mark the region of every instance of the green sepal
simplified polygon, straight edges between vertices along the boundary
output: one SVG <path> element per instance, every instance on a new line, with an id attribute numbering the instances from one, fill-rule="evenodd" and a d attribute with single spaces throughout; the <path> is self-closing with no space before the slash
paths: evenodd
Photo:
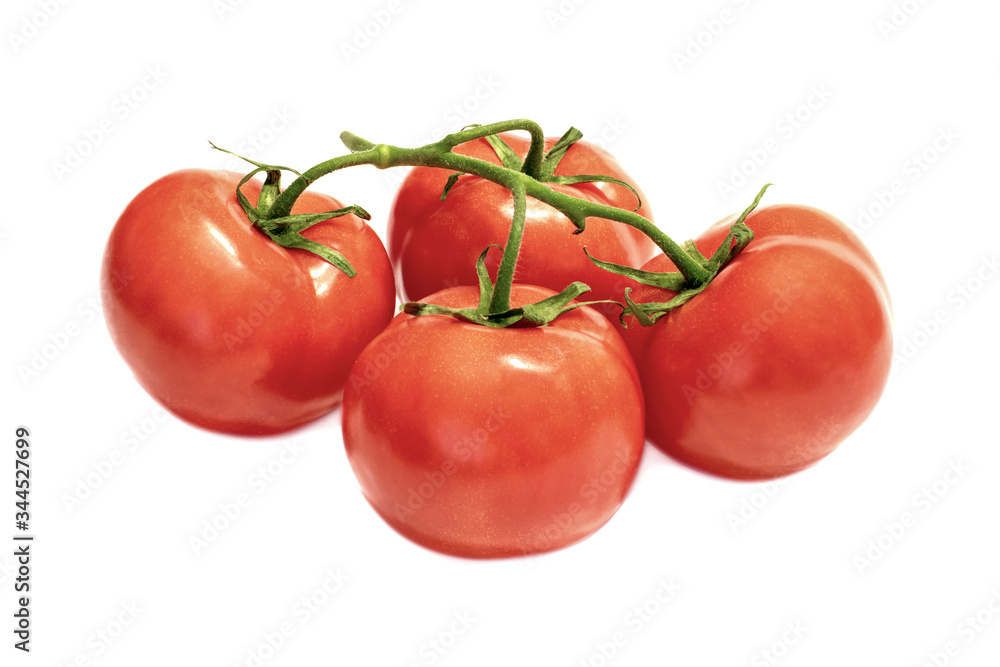
<path id="1" fill-rule="evenodd" d="M 606 182 L 615 184 L 626 188 L 634 194 L 637 200 L 637 205 L 631 210 L 635 213 L 642 205 L 641 197 L 636 189 L 625 181 L 610 176 L 600 175 L 551 175 L 539 180 L 546 182 L 567 185 L 571 185 L 588 182 Z"/>
<path id="2" fill-rule="evenodd" d="M 681 291 L 684 287 L 684 278 L 680 272 L 653 272 L 595 259 L 584 246 L 584 251 L 590 261 L 600 268 L 616 274 L 627 277 L 641 284 L 653 286 L 676 292 Z"/>
<path id="3" fill-rule="evenodd" d="M 709 279 L 700 285 L 687 286 L 680 272 L 651 272 L 601 261 L 587 255 L 594 264 L 605 270 L 628 277 L 642 284 L 658 287 L 675 293 L 674 297 L 665 302 L 636 303 L 632 300 L 630 287 L 625 292 L 626 303 L 620 318 L 624 327 L 626 315 L 633 315 L 642 326 L 650 326 L 667 314 L 701 293 L 727 264 L 733 260 L 754 238 L 753 232 L 744 222 L 746 218 L 756 207 L 771 183 L 763 185 L 753 201 L 730 227 L 726 236 L 709 259 L 698 250 L 693 241 L 686 241 L 681 247 L 709 272 Z"/>
<path id="4" fill-rule="evenodd" d="M 632 314 L 639 322 L 641 326 L 651 326 L 655 321 L 648 315 L 644 309 L 644 304 L 636 304 L 631 298 L 632 288 L 625 288 L 625 298 L 626 304 L 620 316 L 620 321 L 623 327 L 627 329 L 627 324 L 625 320 L 625 314 Z"/>
<path id="5" fill-rule="evenodd" d="M 350 277 L 354 277 L 357 273 L 351 264 L 338 252 L 317 242 L 311 240 L 292 230 L 280 227 L 276 229 L 261 228 L 263 232 L 275 243 L 285 248 L 306 250 L 317 255 Z"/>
<path id="6" fill-rule="evenodd" d="M 320 257 L 350 277 L 357 275 L 357 271 L 341 253 L 301 235 L 301 232 L 320 222 L 345 215 L 352 214 L 366 220 L 371 220 L 370 214 L 359 206 L 354 205 L 333 211 L 311 214 L 295 214 L 277 218 L 268 218 L 268 212 L 280 193 L 281 171 L 288 171 L 301 177 L 301 173 L 289 167 L 263 164 L 217 146 L 209 141 L 212 148 L 235 156 L 255 166 L 254 170 L 245 175 L 238 184 L 236 194 L 241 207 L 251 222 L 274 242 L 285 248 L 306 250 Z M 257 205 L 252 205 L 241 188 L 260 172 L 266 172 L 265 181 L 262 185 Z"/>
<path id="7" fill-rule="evenodd" d="M 496 134 L 490 134 L 483 137 L 491 146 L 504 167 L 516 171 L 521 171 L 523 164 L 522 160 L 512 148 Z M 462 131 L 475 128 L 482 127 L 482 124 L 471 124 L 462 128 Z M 460 175 L 465 172 L 457 172 Z"/>
<path id="8" fill-rule="evenodd" d="M 485 260 L 490 248 L 496 248 L 503 252 L 503 248 L 497 244 L 490 244 L 481 253 L 478 257 L 476 263 L 476 268 L 478 283 L 480 291 L 480 297 L 478 305 L 478 312 L 485 314 L 487 313 L 493 296 L 494 284 L 491 279 L 485 264 Z"/>
<path id="9" fill-rule="evenodd" d="M 583 133 L 575 127 L 571 127 L 549 150 L 544 157 L 538 179 L 539 181 L 570 185 L 587 182 L 608 182 L 625 187 L 635 195 L 638 202 L 633 212 L 639 209 L 642 205 L 641 198 L 635 188 L 623 180 L 604 175 L 554 175 L 554 171 L 571 146 L 583 137 Z"/>
<path id="10" fill-rule="evenodd" d="M 407 302 L 402 305 L 400 311 L 415 316 L 438 315 L 446 316 L 474 324 L 489 326 L 491 325 L 481 317 L 478 309 L 474 308 L 460 309 L 419 302 Z"/>
<path id="11" fill-rule="evenodd" d="M 744 222 L 747 216 L 756 208 L 766 191 L 773 184 L 769 183 L 763 186 L 753 201 L 730 227 L 729 233 L 707 262 L 706 268 L 716 272 L 740 253 L 749 243 L 753 238 L 753 232 Z"/>
<path id="12" fill-rule="evenodd" d="M 488 135 L 484 137 L 491 146 L 505 168 L 520 171 L 523 166 L 522 161 L 512 148 L 497 135 Z M 449 175 L 439 200 L 445 201 L 450 191 L 465 172 L 456 172 Z M 480 127 L 477 123 L 466 127 L 465 129 Z"/>
<path id="13" fill-rule="evenodd" d="M 497 135 L 487 135 L 485 138 L 489 143 L 501 161 L 502 166 L 515 171 L 520 171 L 523 167 L 523 161 L 510 146 Z"/>
<path id="14" fill-rule="evenodd" d="M 697 247 L 694 241 L 690 239 L 685 241 L 681 245 L 682 249 L 697 260 L 701 264 L 703 265 L 709 260 Z"/>
<path id="15" fill-rule="evenodd" d="M 237 198 L 243 210 L 255 225 L 265 218 L 267 210 L 276 197 L 280 186 L 280 175 L 282 170 L 290 171 L 299 175 L 296 171 L 289 168 L 264 165 L 248 160 L 247 161 L 258 165 L 257 168 L 245 175 L 237 186 Z M 256 206 L 250 203 L 249 199 L 242 193 L 242 187 L 260 172 L 266 172 L 266 177 Z M 261 206 L 262 198 L 267 207 Z M 224 149 L 217 149 L 229 153 L 231 152 Z"/>
<path id="16" fill-rule="evenodd" d="M 237 196 L 241 206 L 251 220 L 255 224 L 262 219 L 280 193 L 280 180 L 282 171 L 289 171 L 297 176 L 301 176 L 300 172 L 288 167 L 264 164 L 215 145 L 212 141 L 208 142 L 213 149 L 229 154 L 255 166 L 254 170 L 244 176 L 237 187 Z M 257 205 L 253 206 L 242 192 L 242 186 L 249 181 L 260 172 L 266 172 L 265 181 L 262 186 Z"/>
<path id="17" fill-rule="evenodd" d="M 495 327 L 506 326 L 501 321 L 491 322 L 487 315 L 492 297 L 494 286 L 485 264 L 485 258 L 491 248 L 501 248 L 496 244 L 490 244 L 481 252 L 476 261 L 476 270 L 480 293 L 479 300 L 476 308 L 456 308 L 420 302 L 407 302 L 401 307 L 401 311 L 414 316 L 431 315 L 443 315 L 475 324 Z"/>
<path id="18" fill-rule="evenodd" d="M 583 133 L 575 127 L 570 127 L 564 135 L 548 150 L 543 159 L 540 174 L 539 173 L 540 180 L 546 180 L 553 174 L 559 163 L 565 155 L 569 148 L 583 137 Z"/>
<path id="19" fill-rule="evenodd" d="M 525 318 L 537 325 L 546 325 L 562 314 L 578 306 L 580 304 L 568 305 L 574 300 L 591 289 L 588 285 L 580 281 L 576 281 L 567 286 L 562 292 L 532 304 L 525 305 L 521 309 Z"/>
<path id="20" fill-rule="evenodd" d="M 490 314 L 489 309 L 494 288 L 485 264 L 485 259 L 491 247 L 502 248 L 492 243 L 477 257 L 476 266 L 480 292 L 479 302 L 476 308 L 456 308 L 421 302 L 407 302 L 401 307 L 401 311 L 414 316 L 435 315 L 448 316 L 462 321 L 494 328 L 505 328 L 513 326 L 546 326 L 562 314 L 581 306 L 602 303 L 612 303 L 624 309 L 622 303 L 607 300 L 570 303 L 591 289 L 583 282 L 573 282 L 561 292 L 534 303 L 510 309 L 500 313 Z"/>
<path id="21" fill-rule="evenodd" d="M 449 176 L 438 201 L 445 201 L 450 191 L 454 186 L 462 175 L 464 175 L 464 172 L 456 172 L 449 175 Z"/>
<path id="22" fill-rule="evenodd" d="M 344 208 L 320 213 L 308 214 L 294 214 L 280 218 L 260 220 L 259 227 L 270 229 L 282 228 L 300 232 L 320 222 L 345 215 L 354 215 L 365 220 L 371 220 L 370 214 L 359 206 L 353 205 Z"/>
<path id="23" fill-rule="evenodd" d="M 531 324 L 537 326 L 545 326 L 564 313 L 583 304 L 569 304 L 575 299 L 590 290 L 590 286 L 578 281 L 569 285 L 561 292 L 535 303 L 513 308 L 508 311 L 494 315 L 486 316 L 491 320 L 509 320 L 511 324 L 523 318 Z"/>

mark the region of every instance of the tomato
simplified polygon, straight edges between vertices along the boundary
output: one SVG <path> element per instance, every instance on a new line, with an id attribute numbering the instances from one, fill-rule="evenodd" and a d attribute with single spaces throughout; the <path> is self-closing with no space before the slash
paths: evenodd
<path id="1" fill-rule="evenodd" d="M 802 470 L 828 455 L 869 416 L 883 392 L 890 368 L 892 347 L 890 302 L 886 283 L 870 253 L 848 227 L 828 213 L 807 206 L 779 205 L 754 210 L 744 221 L 756 234 L 748 246 L 721 271 L 702 293 L 646 328 L 631 319 L 624 334 L 638 366 L 647 406 L 647 439 L 668 455 L 697 469 L 728 478 L 754 480 L 777 478 Z M 710 255 L 726 235 L 731 218 L 715 225 L 694 241 L 702 254 Z M 632 294 L 636 302 L 667 302 L 673 293 L 645 285 Z M 643 267 L 651 271 L 674 270 L 662 254 Z"/>
<path id="2" fill-rule="evenodd" d="M 504 245 L 511 225 L 513 198 L 508 189 L 474 175 L 462 174 L 443 202 L 439 200 L 451 171 L 418 166 L 407 174 L 396 195 L 388 221 L 389 250 L 402 300 L 421 300 L 429 294 L 453 286 L 478 284 L 474 261 L 489 244 Z M 577 236 L 570 220 L 551 206 L 529 197 L 527 201 L 526 223 L 515 281 L 560 291 L 573 281 L 581 281 L 593 288 L 587 299 L 621 299 L 625 283 L 619 277 L 595 267 L 587 258 L 582 247 L 605 261 L 637 266 L 652 257 L 658 250 L 649 238 L 625 224 L 589 217 L 585 231 Z M 642 205 L 636 212 L 652 220 L 645 196 L 608 151 L 582 140 L 572 145 L 554 170 L 555 175 L 607 175 L 628 183 L 638 190 Z M 604 182 L 590 182 L 572 185 L 548 184 L 552 189 L 598 203 L 631 210 L 638 204 L 636 194 L 621 185 Z M 485 138 L 459 145 L 455 152 L 499 164 L 500 160 Z M 513 133 L 500 135 L 522 159 L 528 151 L 529 140 Z M 492 249 L 486 264 L 494 277 L 501 252 Z M 553 138 L 546 139 L 546 151 L 557 140 Z"/>
<path id="3" fill-rule="evenodd" d="M 589 536 L 608 521 L 622 503 L 636 473 L 644 444 L 642 394 L 634 365 L 615 325 L 585 305 L 566 313 L 545 327 L 490 328 L 439 315 L 412 316 L 402 312 L 358 357 L 345 392 L 342 421 L 346 454 L 368 502 L 391 527 L 412 541 L 434 550 L 463 557 L 486 558 L 533 554 L 561 548 Z M 451 307 L 474 307 L 480 295 L 476 287 L 455 287 L 432 295 L 427 301 Z M 516 306 L 552 295 L 548 289 L 514 284 L 512 300 Z"/>
<path id="4" fill-rule="evenodd" d="M 140 385 L 171 413 L 199 427 L 234 434 L 261 435 L 286 431 L 324 415 L 340 403 L 349 370 L 360 351 L 391 320 L 395 304 L 393 277 L 386 250 L 373 230 L 355 215 L 334 218 L 310 227 L 302 235 L 342 253 L 359 272 L 352 279 L 311 252 L 281 248 L 251 224 L 235 196 L 240 173 L 191 169 L 168 174 L 143 190 L 127 206 L 110 233 L 101 270 L 102 303 L 110 336 Z M 306 191 L 297 201 L 293 213 L 316 213 L 343 208 L 333 197 Z M 255 204 L 261 183 L 250 180 L 242 190 Z"/>

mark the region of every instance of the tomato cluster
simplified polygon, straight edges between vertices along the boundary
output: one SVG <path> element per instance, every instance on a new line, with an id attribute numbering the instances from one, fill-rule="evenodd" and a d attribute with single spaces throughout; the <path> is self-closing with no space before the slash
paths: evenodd
<path id="1" fill-rule="evenodd" d="M 387 226 L 388 252 L 359 209 L 302 189 L 324 171 L 308 172 L 282 192 L 272 167 L 265 183 L 230 172 L 182 170 L 152 183 L 129 203 L 110 234 L 101 270 L 102 300 L 111 338 L 141 386 L 170 412 L 196 426 L 236 435 L 267 435 L 295 429 L 341 406 L 346 456 L 372 509 L 400 534 L 433 550 L 464 557 L 491 558 L 547 552 L 585 539 L 608 521 L 626 499 L 647 441 L 690 467 L 728 479 L 769 479 L 798 472 L 825 457 L 868 417 L 885 387 L 891 358 L 890 301 L 885 281 L 869 251 L 842 222 L 818 209 L 787 204 L 758 208 L 716 223 L 683 249 L 655 230 L 644 194 L 612 156 L 585 141 L 526 138 L 499 132 L 446 146 L 442 158 L 421 157 L 396 194 Z M 363 158 L 384 168 L 391 152 L 349 135 Z M 511 186 L 522 165 L 531 189 Z M 589 285 L 593 304 L 569 300 L 585 291 Z M 397 294 L 409 302 L 393 317 Z M 400 164 L 415 157 L 399 148 Z"/>

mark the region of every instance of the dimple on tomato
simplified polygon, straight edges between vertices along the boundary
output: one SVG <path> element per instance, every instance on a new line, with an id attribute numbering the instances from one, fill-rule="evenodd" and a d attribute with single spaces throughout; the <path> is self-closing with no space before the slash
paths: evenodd
<path id="1" fill-rule="evenodd" d="M 607 522 L 623 502 L 637 470 L 644 444 L 642 395 L 634 364 L 615 326 L 590 307 L 579 307 L 540 327 L 490 328 L 446 316 L 400 314 L 360 355 L 351 374 L 344 400 L 342 420 L 346 453 L 366 500 L 391 527 L 412 541 L 437 551 L 470 558 L 491 558 L 533 554 L 554 550 L 586 538 Z M 474 307 L 479 297 L 477 288 L 457 287 L 431 295 L 428 302 L 459 308 Z M 541 300 L 553 293 L 543 288 L 513 285 L 513 305 Z"/>
<path id="2" fill-rule="evenodd" d="M 699 295 L 645 328 L 630 317 L 624 334 L 640 371 L 647 408 L 647 439 L 668 455 L 697 469 L 726 478 L 756 480 L 781 477 L 809 467 L 828 455 L 870 415 L 884 390 L 892 361 L 891 306 L 885 281 L 872 255 L 845 224 L 817 208 L 795 205 L 776 205 L 754 210 L 745 220 L 755 237 Z M 709 256 L 723 240 L 733 219 L 724 220 L 710 228 L 694 242 L 702 253 Z M 643 285 L 632 294 L 635 302 L 667 302 L 674 293 Z M 674 269 L 663 254 L 650 261 L 644 269 L 660 272 Z"/>
<path id="3" fill-rule="evenodd" d="M 514 208 L 512 195 L 505 187 L 471 174 L 461 175 L 442 202 L 441 196 L 451 171 L 442 168 L 416 167 L 409 172 L 398 190 L 388 220 L 389 250 L 402 300 L 418 300 L 447 287 L 478 284 L 474 261 L 490 244 L 504 245 Z M 596 268 L 586 257 L 583 247 L 604 260 L 636 266 L 646 261 L 658 251 L 654 243 L 639 231 L 623 224 L 596 217 L 588 218 L 585 232 L 574 234 L 575 227 L 563 213 L 536 199 L 529 197 L 516 281 L 559 291 L 576 280 L 591 286 L 590 299 L 620 299 L 625 283 L 617 276 Z M 616 178 L 631 185 L 637 192 L 612 182 L 548 183 L 553 190 L 597 203 L 631 210 L 641 203 L 636 213 L 653 220 L 645 195 L 616 159 L 604 149 L 584 141 L 577 141 L 568 149 L 554 170 L 554 175 L 600 175 Z M 500 158 L 485 138 L 457 145 L 455 152 L 500 165 Z M 528 151 L 529 139 L 510 132 L 499 135 L 522 160 Z M 485 264 L 494 277 L 500 258 L 500 251 L 490 251 Z M 549 137 L 544 144 L 548 150 L 558 139 Z"/>
<path id="4" fill-rule="evenodd" d="M 107 325 L 114 344 L 140 384 L 155 400 L 181 419 L 200 427 L 233 434 L 262 435 L 288 431 L 328 413 L 340 402 L 348 373 L 359 352 L 391 319 L 395 303 L 394 283 L 387 253 L 375 232 L 361 219 L 350 214 L 316 223 L 301 235 L 340 252 L 359 272 L 352 278 L 314 254 L 277 245 L 251 223 L 235 195 L 242 176 L 232 172 L 189 169 L 167 175 L 148 186 L 129 203 L 114 226 L 106 246 L 101 272 L 102 303 Z M 326 195 L 307 192 L 297 199 L 292 213 L 318 213 L 342 208 L 339 202 Z M 252 179 L 243 186 L 243 193 L 255 203 L 262 186 Z"/>

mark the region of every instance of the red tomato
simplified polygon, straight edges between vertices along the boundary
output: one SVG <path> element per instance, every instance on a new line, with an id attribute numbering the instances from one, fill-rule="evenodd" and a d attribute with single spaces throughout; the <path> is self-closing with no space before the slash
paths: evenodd
<path id="1" fill-rule="evenodd" d="M 356 362 L 345 393 L 342 422 L 347 455 L 367 500 L 384 520 L 402 535 L 428 548 L 457 556 L 485 558 L 532 554 L 561 548 L 589 536 L 609 520 L 623 501 L 636 473 L 644 443 L 642 395 L 635 367 L 615 326 L 587 306 L 562 315 L 546 327 L 489 328 L 438 315 L 398 315 L 384 332 L 367 347 Z M 479 297 L 477 288 L 457 287 L 432 295 L 430 302 L 453 307 L 474 307 Z M 512 297 L 515 306 L 552 295 L 551 290 L 515 285 Z"/>
<path id="2" fill-rule="evenodd" d="M 388 219 L 389 248 L 402 300 L 421 300 L 429 294 L 453 286 L 478 284 L 474 261 L 489 244 L 505 245 L 513 214 L 513 197 L 506 188 L 468 173 L 460 177 L 443 202 L 439 199 L 451 171 L 433 168 L 414 168 L 408 173 L 397 194 Z M 593 266 L 583 251 L 583 246 L 601 260 L 633 266 L 641 265 L 658 251 L 654 243 L 639 231 L 620 223 L 589 217 L 585 232 L 574 236 L 575 227 L 564 215 L 548 205 L 528 197 L 525 228 L 515 281 L 560 291 L 575 280 L 585 282 L 593 289 L 586 299 L 621 299 L 625 283 L 617 276 Z M 568 150 L 554 172 L 558 175 L 608 175 L 628 183 L 639 191 L 643 206 L 636 212 L 652 220 L 644 195 L 611 154 L 595 145 L 579 140 Z M 548 184 L 555 190 L 591 201 L 631 210 L 637 205 L 636 195 L 619 184 L 592 182 L 573 185 Z M 499 164 L 499 157 L 484 138 L 458 146 L 455 152 Z M 522 159 L 527 153 L 529 140 L 516 134 L 502 134 L 503 138 Z M 494 278 L 500 261 L 500 251 L 491 250 L 486 264 Z M 546 151 L 558 139 L 546 139 Z"/>
<path id="3" fill-rule="evenodd" d="M 766 479 L 784 476 L 806 468 L 829 454 L 868 417 L 882 394 L 890 370 L 892 345 L 890 303 L 884 280 L 871 254 L 842 222 L 818 209 L 792 205 L 777 205 L 755 210 L 745 221 L 756 237 L 698 296 L 646 328 L 629 318 L 625 336 L 640 371 L 647 407 L 647 439 L 673 458 L 714 475 L 737 479 Z M 695 241 L 700 251 L 709 256 L 723 239 L 731 219 L 714 225 Z M 632 294 L 636 303 L 668 301 L 672 293 L 646 285 Z M 654 272 L 674 269 L 662 254 L 643 267 Z"/>
<path id="4" fill-rule="evenodd" d="M 391 319 L 395 303 L 391 267 L 383 245 L 372 229 L 356 216 L 343 216 L 316 224 L 302 235 L 341 252 L 359 272 L 353 279 L 310 252 L 279 247 L 252 225 L 236 199 L 240 173 L 191 169 L 172 173 L 151 184 L 131 201 L 117 222 L 107 243 L 101 273 L 103 307 L 111 338 L 141 386 L 158 402 L 182 419 L 201 427 L 234 434 L 270 434 L 289 430 L 326 414 L 340 402 L 349 370 L 359 352 Z M 315 213 L 343 208 L 339 201 L 308 191 L 297 200 L 293 213 Z M 253 204 L 259 195 L 260 182 L 250 181 L 242 189 Z"/>

